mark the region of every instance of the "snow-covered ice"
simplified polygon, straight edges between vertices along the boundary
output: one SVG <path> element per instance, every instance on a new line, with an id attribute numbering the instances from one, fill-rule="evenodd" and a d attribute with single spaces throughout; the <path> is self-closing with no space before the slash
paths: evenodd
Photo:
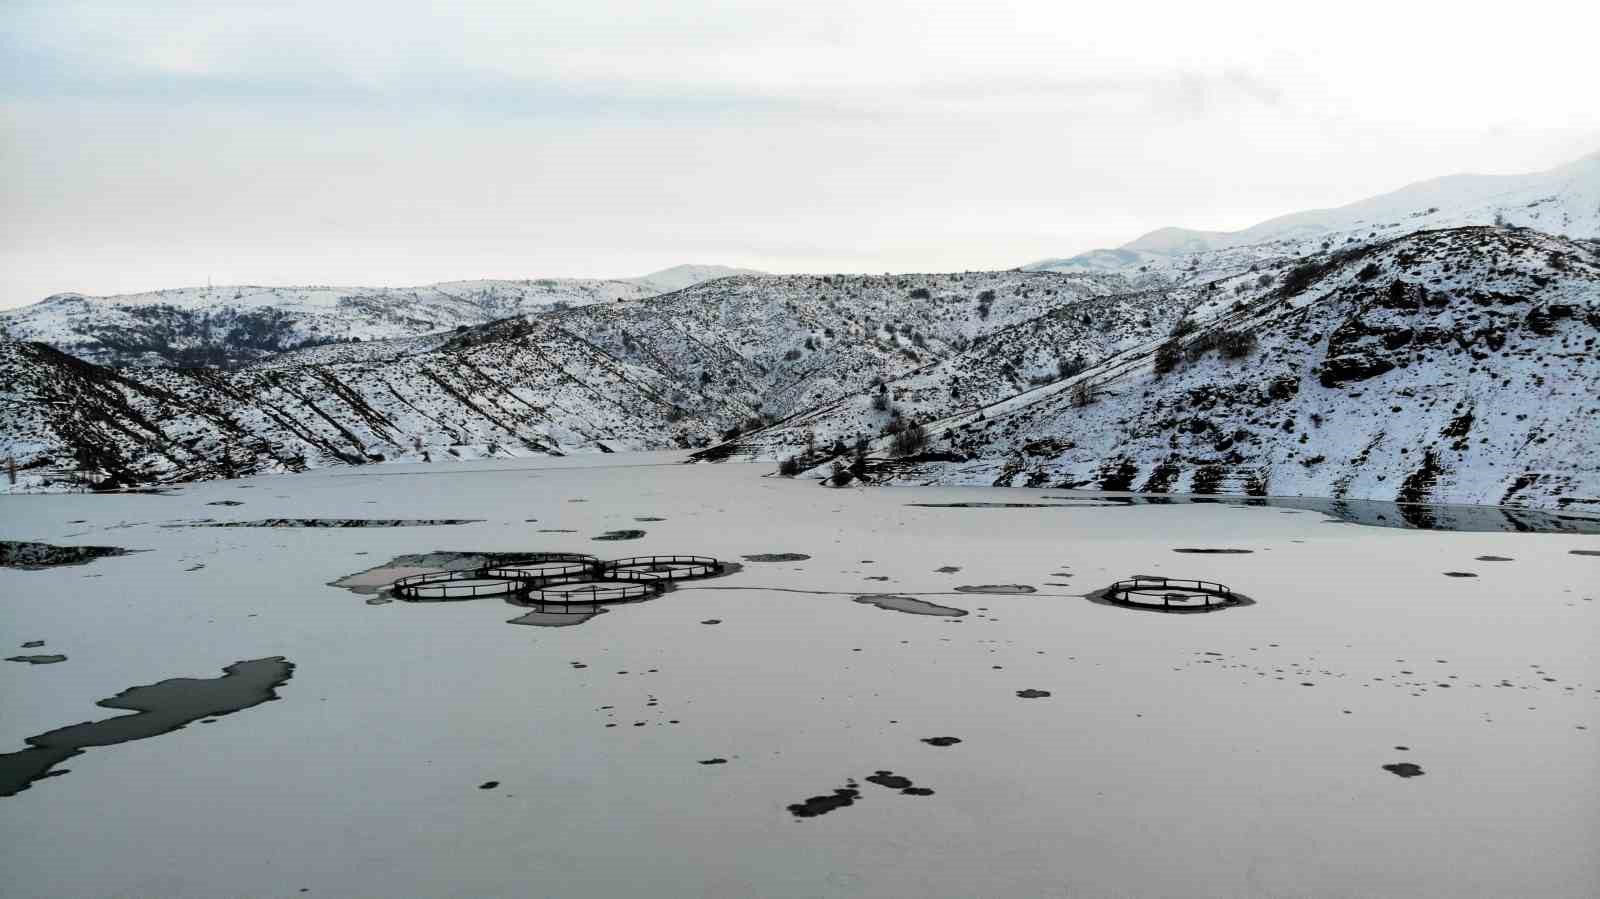
<path id="1" fill-rule="evenodd" d="M 7 895 L 273 896 L 292 895 L 810 896 L 1271 895 L 1593 896 L 1600 892 L 1600 555 L 1597 535 L 1417 531 L 1336 523 L 1309 509 L 1227 504 L 1114 505 L 1041 500 L 1041 491 L 988 488 L 822 489 L 814 481 L 769 478 L 770 464 L 682 465 L 680 452 L 338 469 L 185 485 L 173 494 L 0 496 L 0 539 L 149 550 L 43 570 L 0 569 L 4 650 L 39 640 L 65 663 L 0 665 L 0 752 L 22 751 L 26 737 L 115 714 L 94 704 L 127 688 L 177 677 L 215 678 L 232 662 L 281 656 L 295 667 L 275 700 L 152 738 L 89 750 L 0 804 L 0 862 Z M 744 568 L 568 627 L 507 627 L 526 611 L 501 601 L 381 604 L 330 583 L 405 555 L 438 551 L 710 554 Z M 1152 615 L 1089 602 L 1081 596 L 1134 573 L 1228 583 L 1257 604 L 1204 615 Z M 164 527 L 204 519 L 483 519 L 443 527 Z M 623 528 L 647 532 L 621 545 L 590 539 Z M 1036 592 L 961 592 L 985 585 L 1024 585 Z"/>

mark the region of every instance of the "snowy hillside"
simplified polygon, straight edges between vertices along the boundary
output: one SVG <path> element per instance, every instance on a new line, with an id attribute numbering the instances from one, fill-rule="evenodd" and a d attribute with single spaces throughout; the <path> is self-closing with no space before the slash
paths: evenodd
<path id="1" fill-rule="evenodd" d="M 186 288 L 108 297 L 59 294 L 31 306 L 0 312 L 0 328 L 13 339 L 44 342 L 89 361 L 107 365 L 236 365 L 300 347 L 416 336 L 551 309 L 644 298 L 686 286 L 703 277 L 719 277 L 712 267 L 682 267 L 633 280 L 563 279 L 458 281 L 411 288 L 259 287 L 218 287 Z"/>
<path id="2" fill-rule="evenodd" d="M 1522 229 L 1480 227 L 1421 233 L 1359 249 L 1321 254 L 1276 274 L 1275 287 L 1254 293 L 1254 272 L 1216 284 L 1170 337 L 1127 351 L 1073 378 L 969 412 L 926 423 L 932 447 L 946 459 L 899 466 L 888 477 L 903 482 L 1099 488 L 1135 491 L 1293 495 L 1518 505 L 1600 511 L 1600 247 Z"/>
<path id="3" fill-rule="evenodd" d="M 1580 238 L 1600 238 L 1600 152 L 1544 172 L 1521 175 L 1455 175 L 1425 181 L 1339 208 L 1305 211 L 1281 216 L 1237 232 L 1198 231 L 1180 228 L 1159 228 L 1115 250 L 1097 250 L 1069 258 L 1042 261 L 1023 267 L 1030 270 L 1071 271 L 1113 271 L 1153 265 L 1159 268 L 1173 257 L 1201 258 L 1215 251 L 1244 247 L 1275 248 L 1277 252 L 1297 256 L 1317 249 L 1324 241 L 1336 245 L 1392 238 L 1416 231 L 1498 223 Z"/>
<path id="4" fill-rule="evenodd" d="M 111 484 L 143 484 L 252 472 L 384 461 L 704 446 L 734 427 L 752 429 L 958 353 L 978 338 L 1078 300 L 1105 296 L 1123 285 L 1121 279 L 1012 272 L 882 277 L 737 276 L 638 302 L 604 303 L 509 318 L 458 332 L 310 347 L 269 357 L 237 369 L 96 366 L 41 344 L 0 341 L 0 379 L 7 401 L 0 409 L 0 456 L 13 456 L 24 471 L 25 490 L 79 468 Z"/>
<path id="5" fill-rule="evenodd" d="M 823 475 L 854 460 L 858 441 L 870 457 L 859 466 L 875 481 L 1489 503 L 1600 513 L 1600 244 L 1521 228 L 1477 226 L 1370 239 L 1293 256 L 1285 245 L 1228 246 L 1131 273 L 980 272 L 882 276 L 728 275 L 665 294 L 640 296 L 621 282 L 477 282 L 448 296 L 419 288 L 415 307 L 397 297 L 305 292 L 287 309 L 276 297 L 251 297 L 256 312 L 286 318 L 282 342 L 297 346 L 318 322 L 362 329 L 359 341 L 319 340 L 228 368 L 101 367 L 40 343 L 0 339 L 0 456 L 17 460 L 20 490 L 59 489 L 76 480 L 124 487 L 240 474 L 393 461 L 696 447 L 702 460 L 751 457 Z M 246 311 L 173 291 L 183 300 L 142 299 L 113 307 L 138 323 L 141 308 L 210 322 Z M 160 331 L 112 331 L 93 347 L 160 339 Z M 444 314 L 492 320 L 440 329 Z M 386 332 L 373 324 L 410 313 Z"/>

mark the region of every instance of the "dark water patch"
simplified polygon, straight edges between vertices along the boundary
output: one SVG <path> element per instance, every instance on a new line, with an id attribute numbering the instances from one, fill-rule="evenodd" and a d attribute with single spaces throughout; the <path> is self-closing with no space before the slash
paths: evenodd
<path id="1" fill-rule="evenodd" d="M 22 655 L 7 657 L 6 661 L 38 665 L 59 663 L 67 660 L 67 656 L 63 654 L 37 654 L 35 655 Z"/>
<path id="2" fill-rule="evenodd" d="M 940 737 L 922 738 L 921 742 L 938 747 L 946 747 L 958 744 L 962 742 L 960 738 L 945 736 Z"/>
<path id="3" fill-rule="evenodd" d="M 700 622 L 703 625 L 717 625 L 722 623 L 722 620 L 713 618 L 714 619 L 707 619 Z"/>
<path id="4" fill-rule="evenodd" d="M 860 790 L 848 786 L 835 789 L 832 794 L 809 797 L 800 803 L 790 804 L 787 808 L 796 818 L 807 818 L 820 816 L 851 805 L 860 797 Z"/>
<path id="5" fill-rule="evenodd" d="M 488 790 L 496 788 L 500 785 L 500 782 L 495 780 L 491 780 L 480 784 L 478 788 L 481 790 Z"/>
<path id="6" fill-rule="evenodd" d="M 1015 692 L 1019 698 L 1031 699 L 1038 698 L 1046 698 L 1052 695 L 1050 691 L 1029 688 Z"/>
<path id="7" fill-rule="evenodd" d="M 390 598 L 382 596 L 377 596 L 366 599 L 365 604 L 372 606 L 378 606 L 392 603 L 394 600 Z"/>
<path id="8" fill-rule="evenodd" d="M 1475 573 L 1459 571 L 1448 571 L 1443 573 L 1445 576 L 1455 578 L 1475 578 L 1479 576 Z"/>
<path id="9" fill-rule="evenodd" d="M 98 558 L 126 555 L 136 551 L 117 547 L 97 546 L 60 546 L 38 542 L 0 540 L 0 566 L 28 570 L 40 570 L 53 567 L 86 564 Z"/>
<path id="10" fill-rule="evenodd" d="M 879 770 L 873 775 L 866 777 L 864 780 L 886 788 L 897 790 L 904 795 L 925 796 L 934 794 L 933 790 L 928 788 L 915 786 L 910 779 L 887 770 Z"/>
<path id="11" fill-rule="evenodd" d="M 662 517 L 644 516 L 633 518 L 634 521 L 643 523 L 660 522 L 667 520 Z"/>
<path id="12" fill-rule="evenodd" d="M 1422 775 L 1425 773 L 1421 767 L 1413 763 L 1406 762 L 1383 765 L 1383 769 L 1403 778 L 1408 778 Z"/>
<path id="13" fill-rule="evenodd" d="M 426 553 L 405 554 L 394 557 L 387 562 L 343 577 L 328 584 L 362 595 L 384 594 L 389 586 L 398 578 L 409 575 L 445 571 L 465 571 L 506 564 L 530 558 L 530 553 L 435 551 Z"/>
<path id="14" fill-rule="evenodd" d="M 906 503 L 907 507 L 935 508 L 1009 509 L 1050 508 L 1073 508 L 1078 506 L 1060 503 L 1028 503 L 1006 502 L 957 502 L 955 503 Z"/>
<path id="15" fill-rule="evenodd" d="M 97 703 L 100 707 L 133 711 L 138 713 L 71 725 L 25 739 L 31 748 L 0 756 L 0 797 L 15 795 L 49 774 L 51 768 L 89 748 L 106 746 L 158 736 L 181 728 L 197 720 L 224 716 L 278 698 L 276 690 L 291 678 L 295 666 L 280 656 L 236 662 L 224 668 L 224 675 L 214 678 L 174 678 L 153 684 L 133 687 Z"/>
<path id="16" fill-rule="evenodd" d="M 986 584 L 982 585 L 960 585 L 955 588 L 956 592 L 967 593 L 1013 595 L 1037 593 L 1037 589 L 1029 585 L 1015 584 Z"/>
<path id="17" fill-rule="evenodd" d="M 507 623 L 543 627 L 564 627 L 581 625 L 601 614 L 605 614 L 608 610 L 598 609 L 578 612 L 532 611 L 513 619 L 509 619 Z"/>
<path id="18" fill-rule="evenodd" d="M 179 525 L 173 525 L 169 527 L 234 527 L 257 528 L 381 528 L 447 526 L 482 522 L 482 519 L 367 519 L 345 518 L 270 518 L 248 521 L 217 522 L 208 520 Z"/>
<path id="19" fill-rule="evenodd" d="M 1579 549 L 1575 550 L 1570 550 L 1569 554 L 1581 556 L 1585 556 L 1600 557 L 1600 550 L 1588 550 Z"/>
<path id="20" fill-rule="evenodd" d="M 24 642 L 21 644 L 21 648 L 37 648 L 46 645 L 46 641 L 42 640 L 33 640 Z"/>
<path id="21" fill-rule="evenodd" d="M 220 500 L 206 503 L 207 506 L 225 506 L 230 507 L 243 505 L 243 501 L 231 500 Z"/>
<path id="22" fill-rule="evenodd" d="M 950 566 L 946 565 L 936 569 L 936 573 L 956 573 L 962 570 L 960 566 Z"/>
<path id="23" fill-rule="evenodd" d="M 716 758 L 701 760 L 697 764 L 706 765 L 719 765 L 726 764 L 728 759 L 718 757 Z"/>
<path id="24" fill-rule="evenodd" d="M 569 533 L 577 533 L 576 529 L 555 529 L 538 529 L 537 533 L 560 533 L 564 534 Z"/>
<path id="25" fill-rule="evenodd" d="M 1492 555 L 1482 555 L 1474 558 L 1476 561 L 1489 562 L 1505 562 L 1514 561 L 1514 558 Z"/>
<path id="26" fill-rule="evenodd" d="M 1600 535 L 1600 516 L 1494 506 L 1452 505 L 1302 497 L 1257 497 L 1170 495 L 1160 496 L 1106 496 L 1086 490 L 1083 500 L 1128 506 L 1183 504 L 1218 504 L 1233 507 L 1271 507 L 1327 514 L 1332 521 L 1377 527 L 1465 532 L 1559 533 Z M 1047 499 L 1065 500 L 1066 496 L 1043 496 Z"/>
<path id="27" fill-rule="evenodd" d="M 1253 550 L 1228 548 L 1174 548 L 1174 552 L 1185 554 L 1250 554 L 1254 552 Z"/>
<path id="28" fill-rule="evenodd" d="M 862 579 L 883 582 L 889 581 L 891 579 L 887 576 L 866 576 Z"/>
<path id="29" fill-rule="evenodd" d="M 783 552 L 785 553 L 768 553 L 744 555 L 742 557 L 745 561 L 754 562 L 793 562 L 810 560 L 811 556 L 801 553 Z"/>
<path id="30" fill-rule="evenodd" d="M 953 617 L 961 617 L 969 614 L 967 610 L 944 606 L 906 596 L 879 594 L 856 596 L 853 601 L 857 603 L 873 605 L 881 609 L 917 615 Z"/>
<path id="31" fill-rule="evenodd" d="M 622 541 L 639 539 L 645 536 L 647 532 L 643 530 L 633 529 L 625 529 L 621 530 L 612 530 L 590 539 L 597 541 Z"/>

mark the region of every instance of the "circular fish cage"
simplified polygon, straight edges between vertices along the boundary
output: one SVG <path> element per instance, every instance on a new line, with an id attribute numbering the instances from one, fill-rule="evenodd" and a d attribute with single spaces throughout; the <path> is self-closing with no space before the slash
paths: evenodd
<path id="1" fill-rule="evenodd" d="M 1246 603 L 1226 585 L 1214 582 L 1140 575 L 1130 579 L 1117 582 L 1105 591 L 1106 600 L 1126 606 L 1172 612 L 1206 612 Z"/>
<path id="2" fill-rule="evenodd" d="M 602 566 L 602 576 L 611 579 L 643 582 L 663 580 L 668 581 L 685 580 L 712 576 L 723 572 L 725 565 L 715 558 L 691 555 L 657 555 L 631 557 L 605 562 Z"/>
<path id="3" fill-rule="evenodd" d="M 547 581 L 556 579 L 598 575 L 603 564 L 599 559 L 585 554 L 565 553 L 544 553 L 482 569 L 487 576 L 526 581 Z"/>
<path id="4" fill-rule="evenodd" d="M 436 572 L 407 576 L 394 581 L 389 590 L 399 599 L 416 602 L 468 600 L 487 597 L 515 595 L 524 588 L 521 579 L 491 576 L 485 569 L 468 570 Z"/>
<path id="5" fill-rule="evenodd" d="M 568 612 L 597 610 L 600 606 L 642 601 L 653 598 L 664 592 L 665 581 L 634 582 L 584 577 L 558 583 L 546 583 L 534 586 L 510 601 L 536 609 Z"/>
<path id="6" fill-rule="evenodd" d="M 725 564 L 715 558 L 695 555 L 666 555 L 630 557 L 607 562 L 583 553 L 537 553 L 508 562 L 466 570 L 423 573 L 400 578 L 392 583 L 389 591 L 398 599 L 415 602 L 466 600 L 488 597 L 506 597 L 509 602 L 538 609 L 571 612 L 597 610 L 598 606 L 646 600 L 662 594 L 672 581 L 713 576 L 725 572 Z"/>

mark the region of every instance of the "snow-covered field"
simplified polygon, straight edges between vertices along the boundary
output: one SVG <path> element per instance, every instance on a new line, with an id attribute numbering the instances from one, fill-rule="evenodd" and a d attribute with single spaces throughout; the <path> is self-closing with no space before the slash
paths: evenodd
<path id="1" fill-rule="evenodd" d="M 1600 536 L 1425 532 L 1330 523 L 1314 511 L 1216 504 L 1105 506 L 1049 491 L 967 488 L 823 489 L 811 481 L 764 478 L 770 464 L 677 465 L 678 453 L 340 469 L 187 485 L 169 495 L 0 496 L 0 539 L 149 550 L 45 571 L 0 568 L 0 636 L 14 653 L 64 653 L 64 663 L 0 665 L 0 753 L 23 750 L 25 737 L 116 714 L 94 702 L 171 677 L 216 678 L 235 661 L 283 656 L 296 667 L 274 701 L 148 739 L 90 749 L 0 804 L 0 891 L 9 896 L 972 896 L 1594 896 L 1600 888 L 1600 555 Z M 806 561 L 764 562 L 560 629 L 506 625 L 523 611 L 499 601 L 379 604 L 328 583 L 403 555 L 436 550 L 589 552 L 604 558 L 651 553 L 807 554 Z M 1136 573 L 1220 580 L 1257 601 L 1209 615 L 1161 615 L 1090 603 L 1080 595 Z M 482 519 L 461 525 L 369 528 L 167 527 L 188 522 L 322 518 Z M 804 819 L 787 807 L 855 784 L 854 804 Z M 872 593 L 921 600 L 970 614 L 914 615 L 914 601 L 853 602 Z M 864 779 L 883 770 L 934 792 L 915 796 Z M 942 503 L 1056 503 L 1052 508 L 937 507 Z M 1036 593 L 963 593 L 957 587 L 1016 584 Z M 594 543 L 597 534 L 642 528 L 638 540 Z M 1405 779 L 1382 767 L 1403 762 L 1424 772 Z M 1177 553 L 1184 548 L 1251 549 L 1237 554 Z"/>

